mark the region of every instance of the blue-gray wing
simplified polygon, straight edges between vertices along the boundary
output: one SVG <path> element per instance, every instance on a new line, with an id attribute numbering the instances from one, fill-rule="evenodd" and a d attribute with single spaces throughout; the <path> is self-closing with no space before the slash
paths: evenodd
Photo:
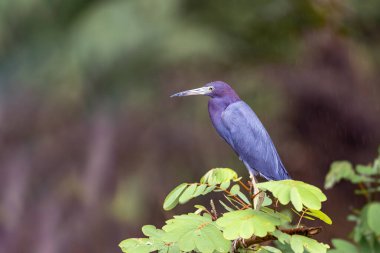
<path id="1" fill-rule="evenodd" d="M 224 126 L 224 130 L 228 136 L 226 140 L 240 157 L 240 158 L 251 171 L 256 174 L 258 173 L 267 179 L 272 180 L 281 180 L 290 178 L 284 166 L 281 161 L 279 156 L 269 135 L 257 116 L 249 106 L 244 101 L 239 101 L 228 106 L 222 114 L 222 122 Z"/>

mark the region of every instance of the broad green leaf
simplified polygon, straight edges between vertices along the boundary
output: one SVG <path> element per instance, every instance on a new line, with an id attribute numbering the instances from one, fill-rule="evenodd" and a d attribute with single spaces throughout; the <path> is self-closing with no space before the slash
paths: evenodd
<path id="1" fill-rule="evenodd" d="M 270 246 L 261 246 L 257 252 L 258 253 L 282 253 L 282 251 L 274 247 Z"/>
<path id="2" fill-rule="evenodd" d="M 216 187 L 217 186 L 214 185 L 207 187 L 202 194 L 203 195 L 205 195 L 213 191 Z"/>
<path id="3" fill-rule="evenodd" d="M 286 214 L 279 212 L 267 207 L 263 207 L 259 210 L 262 211 L 281 220 L 283 224 L 291 222 L 291 218 Z"/>
<path id="4" fill-rule="evenodd" d="M 210 253 L 217 252 L 224 253 L 229 251 L 231 243 L 223 237 L 222 233 L 210 216 L 202 216 L 191 213 L 186 215 L 174 216 L 174 219 L 168 220 L 163 228 L 166 233 L 164 237 L 164 240 L 169 243 L 177 243 L 180 250 L 187 252 L 196 251 L 204 253 Z"/>
<path id="5" fill-rule="evenodd" d="M 380 213 L 380 203 L 376 202 L 368 205 L 367 216 L 367 222 L 370 229 L 378 236 L 380 235 L 380 221 L 379 217 Z"/>
<path id="6" fill-rule="evenodd" d="M 151 225 L 146 225 L 142 227 L 142 231 L 144 235 L 149 237 L 152 236 L 157 236 L 161 235 L 162 230 L 158 230 L 155 226 Z"/>
<path id="7" fill-rule="evenodd" d="M 278 198 L 280 203 L 284 205 L 288 204 L 291 200 L 291 194 L 288 194 L 290 193 L 286 191 L 282 191 L 279 187 L 276 187 L 274 188 L 277 193 L 278 191 Z"/>
<path id="8" fill-rule="evenodd" d="M 315 217 L 323 221 L 327 224 L 331 225 L 332 223 L 332 221 L 330 217 L 326 214 L 320 210 L 307 209 L 309 210 L 305 213 L 313 217 Z"/>
<path id="9" fill-rule="evenodd" d="M 332 253 L 359 253 L 359 252 L 356 246 L 349 242 L 344 240 L 338 239 L 334 239 L 333 238 L 332 243 L 335 248 L 335 249 L 330 250 L 327 252 Z"/>
<path id="10" fill-rule="evenodd" d="M 304 251 L 303 243 L 301 239 L 300 241 L 297 237 L 293 236 L 295 237 L 292 236 L 290 240 L 290 245 L 292 249 L 295 253 L 303 253 Z M 318 253 L 320 253 L 319 251 Z"/>
<path id="11" fill-rule="evenodd" d="M 238 193 L 239 191 L 240 193 L 240 186 L 236 184 L 232 186 L 230 190 L 231 194 L 233 195 L 237 195 Z"/>
<path id="12" fill-rule="evenodd" d="M 179 253 L 180 251 L 176 243 L 167 243 L 163 241 L 163 236 L 164 238 L 165 233 L 163 230 L 159 229 L 152 225 L 146 225 L 142 227 L 142 228 L 144 235 L 148 236 L 150 241 L 152 244 L 152 248 L 160 253 Z"/>
<path id="13" fill-rule="evenodd" d="M 327 189 L 331 188 L 337 183 L 343 179 L 347 179 L 349 180 L 355 175 L 355 171 L 354 171 L 351 163 L 347 161 L 336 161 L 331 164 L 330 169 L 326 177 L 325 182 L 325 189 Z"/>
<path id="14" fill-rule="evenodd" d="M 302 202 L 301 197 L 296 187 L 292 187 L 290 192 L 290 196 L 291 202 L 292 202 L 294 206 L 297 211 L 301 211 L 303 206 Z"/>
<path id="15" fill-rule="evenodd" d="M 369 218 L 369 212 L 371 205 L 376 204 L 378 203 L 376 202 L 374 203 L 370 203 L 364 206 L 360 212 L 360 213 L 356 218 L 356 225 L 353 231 L 353 239 L 356 243 L 361 244 L 362 241 L 366 241 L 371 237 L 375 237 L 373 229 L 369 226 L 369 222 L 375 218 Z M 352 219 L 355 216 L 351 216 Z M 359 247 L 362 248 L 362 246 Z"/>
<path id="16" fill-rule="evenodd" d="M 291 236 L 279 230 L 275 230 L 274 232 L 271 233 L 279 240 L 277 241 L 281 242 L 282 244 L 286 243 L 290 243 Z"/>
<path id="17" fill-rule="evenodd" d="M 320 243 L 317 241 L 311 238 L 305 237 L 307 236 L 297 235 L 292 235 L 290 241 L 290 245 L 294 253 L 303 253 L 304 251 L 305 250 L 311 253 L 326 253 L 329 246 L 326 244 Z"/>
<path id="18" fill-rule="evenodd" d="M 377 173 L 377 171 L 372 167 L 371 166 L 357 165 L 356 167 L 356 171 L 361 174 L 366 175 L 373 175 Z"/>
<path id="19" fill-rule="evenodd" d="M 179 198 L 179 203 L 182 204 L 186 203 L 187 202 L 192 198 L 193 198 L 193 194 L 194 194 L 197 187 L 197 185 L 198 184 L 194 183 L 192 184 L 183 192 Z"/>
<path id="20" fill-rule="evenodd" d="M 270 198 L 266 195 L 265 194 L 264 200 L 261 206 L 264 207 L 271 205 L 273 202 L 271 198 Z"/>
<path id="21" fill-rule="evenodd" d="M 165 199 L 163 206 L 163 209 L 166 210 L 170 210 L 172 209 L 178 204 L 179 198 L 183 191 L 187 188 L 188 184 L 186 183 L 182 183 L 169 193 Z"/>
<path id="22" fill-rule="evenodd" d="M 223 229 L 223 234 L 226 239 L 230 240 L 234 240 L 240 237 L 246 239 L 251 237 L 255 235 L 259 237 L 263 237 L 269 233 L 275 231 L 276 227 L 282 223 L 281 219 L 266 213 L 259 211 L 251 209 L 247 209 L 245 210 L 240 210 L 226 213 L 220 218 L 216 221 L 217 225 Z"/>
<path id="23" fill-rule="evenodd" d="M 119 245 L 119 246 L 123 252 L 128 253 L 147 253 L 151 252 L 155 250 L 151 242 L 148 238 L 131 238 L 129 239 L 123 240 Z"/>
<path id="24" fill-rule="evenodd" d="M 230 185 L 230 181 L 226 181 L 222 183 L 221 182 L 220 187 L 221 189 L 226 190 Z"/>
<path id="25" fill-rule="evenodd" d="M 203 183 L 207 183 L 211 185 L 215 185 L 225 183 L 223 182 L 228 182 L 232 180 L 237 180 L 238 178 L 238 176 L 236 172 L 231 169 L 227 168 L 214 168 L 206 173 L 201 179 L 200 182 Z"/>
<path id="26" fill-rule="evenodd" d="M 167 243 L 163 241 L 163 237 L 165 234 L 164 230 L 158 229 L 154 226 L 150 225 L 147 225 L 142 228 L 143 234 L 150 238 L 133 238 L 122 241 L 119 245 L 123 252 L 128 253 L 146 253 L 150 252 L 169 253 L 181 253 L 176 243 Z"/>
<path id="27" fill-rule="evenodd" d="M 206 190 L 207 186 L 206 184 L 201 184 L 203 185 L 198 186 L 193 195 L 194 198 L 200 195 Z"/>
<path id="28" fill-rule="evenodd" d="M 283 206 L 291 202 L 297 211 L 302 211 L 302 207 L 304 206 L 311 209 L 318 210 L 321 208 L 321 202 L 327 199 L 323 192 L 318 188 L 300 181 L 290 180 L 283 180 L 279 181 L 272 181 L 256 184 L 262 190 L 266 190 L 271 192 L 275 196 Z"/>

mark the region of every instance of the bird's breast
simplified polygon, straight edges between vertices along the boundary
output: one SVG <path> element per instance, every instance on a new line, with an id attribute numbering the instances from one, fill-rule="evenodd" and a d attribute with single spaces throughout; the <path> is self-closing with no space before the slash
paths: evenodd
<path id="1" fill-rule="evenodd" d="M 219 101 L 216 99 L 210 99 L 208 105 L 208 109 L 211 121 L 214 127 L 218 133 L 228 144 L 232 145 L 228 131 L 224 125 L 222 119 L 222 115 L 224 111 L 228 106 L 228 104 L 224 103 L 222 102 L 224 101 Z"/>

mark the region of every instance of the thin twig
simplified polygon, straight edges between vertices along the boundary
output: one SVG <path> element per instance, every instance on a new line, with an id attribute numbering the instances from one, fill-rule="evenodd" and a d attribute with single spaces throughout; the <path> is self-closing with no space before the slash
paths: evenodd
<path id="1" fill-rule="evenodd" d="M 257 194 L 251 195 L 251 199 L 253 199 L 261 193 L 264 191 L 258 191 L 260 192 L 255 193 Z"/>
<path id="2" fill-rule="evenodd" d="M 303 218 L 305 213 L 307 210 L 308 209 L 304 209 L 302 212 L 302 213 L 299 220 L 297 224 L 297 229 L 300 225 L 300 223 Z"/>
<path id="3" fill-rule="evenodd" d="M 247 204 L 242 200 L 235 195 L 234 195 L 229 191 L 227 189 L 223 189 L 219 186 L 214 185 L 216 189 L 223 191 L 233 198 L 237 201 L 244 207 L 247 208 L 251 207 L 251 205 Z M 210 184 L 204 183 L 205 184 L 208 186 L 212 186 Z M 197 183 L 197 185 L 202 185 L 201 183 Z"/>
<path id="4" fill-rule="evenodd" d="M 250 193 L 250 188 L 247 186 L 242 182 L 241 181 L 241 180 L 238 181 L 239 185 L 240 185 L 246 190 Z"/>
<path id="5" fill-rule="evenodd" d="M 234 201 L 241 205 L 239 201 L 238 203 L 237 201 L 233 199 L 229 199 L 224 193 L 223 196 L 228 200 L 231 205 L 234 205 L 232 206 L 239 210 L 240 208 L 233 203 L 232 201 Z"/>

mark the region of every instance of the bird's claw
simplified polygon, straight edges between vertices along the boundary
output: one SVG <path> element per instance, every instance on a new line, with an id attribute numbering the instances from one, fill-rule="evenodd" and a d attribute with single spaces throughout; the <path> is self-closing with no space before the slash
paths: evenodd
<path id="1" fill-rule="evenodd" d="M 232 252 L 236 252 L 239 246 L 243 246 L 243 248 L 247 248 L 247 246 L 245 242 L 245 239 L 243 238 L 238 238 L 234 240 L 232 244 Z"/>

